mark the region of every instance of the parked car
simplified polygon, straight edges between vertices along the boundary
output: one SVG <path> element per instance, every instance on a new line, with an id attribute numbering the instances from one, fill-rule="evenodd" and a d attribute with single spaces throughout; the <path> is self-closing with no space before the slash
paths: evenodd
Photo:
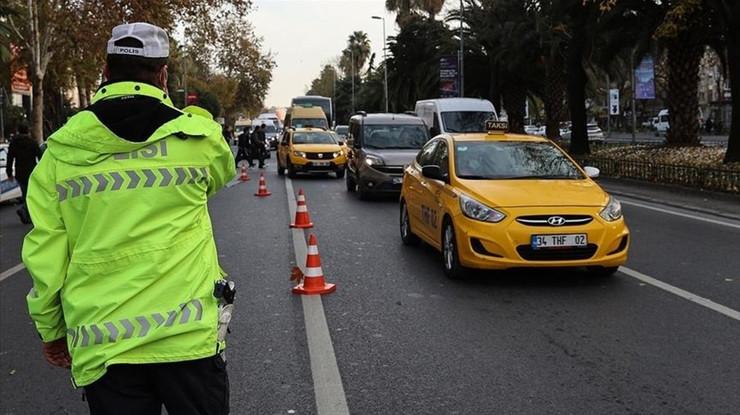
<path id="1" fill-rule="evenodd" d="M 20 198 L 21 196 L 21 191 L 18 182 L 15 180 L 8 180 L 6 172 L 6 168 L 8 149 L 8 144 L 0 144 L 0 202 L 4 202 Z"/>

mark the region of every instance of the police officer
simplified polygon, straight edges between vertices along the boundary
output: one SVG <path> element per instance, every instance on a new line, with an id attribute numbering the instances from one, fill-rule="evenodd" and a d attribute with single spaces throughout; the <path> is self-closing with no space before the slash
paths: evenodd
<path id="1" fill-rule="evenodd" d="M 214 288 L 223 282 L 206 201 L 235 176 L 234 159 L 218 124 L 210 119 L 174 108 L 167 90 L 168 35 L 160 28 L 143 22 L 115 26 L 107 46 L 106 79 L 93 97 L 92 105 L 74 116 L 48 139 L 48 148 L 30 179 L 28 205 L 35 227 L 24 240 L 23 259 L 33 279 L 33 288 L 27 297 L 30 314 L 42 340 L 44 356 L 52 365 L 70 368 L 74 383 L 84 388 L 91 414 L 160 414 L 163 404 L 170 414 L 228 414 L 228 379 L 222 353 L 226 344 L 218 335 L 219 301 L 214 295 Z"/>
<path id="2" fill-rule="evenodd" d="M 8 148 L 6 171 L 9 180 L 16 179 L 21 191 L 23 205 L 16 211 L 22 223 L 27 224 L 31 223 L 28 211 L 26 205 L 26 199 L 30 175 L 36 165 L 42 154 L 41 150 L 37 143 L 33 140 L 29 134 L 29 130 L 27 125 L 23 124 L 18 127 L 18 132 L 11 141 Z"/>
<path id="3" fill-rule="evenodd" d="M 259 162 L 259 168 L 261 169 L 265 168 L 264 162 L 266 157 L 265 150 L 266 136 L 265 132 L 266 128 L 266 124 L 262 123 L 259 127 L 256 127 L 252 135 L 252 158 L 250 158 L 250 166 L 254 165 L 252 161 L 255 156 Z"/>
<path id="4" fill-rule="evenodd" d="M 239 162 L 245 160 L 249 161 L 249 167 L 253 167 L 253 163 L 251 159 L 248 155 L 250 144 L 250 128 L 248 125 L 244 130 L 239 136 L 238 141 L 238 148 L 236 157 L 235 162 L 238 168 Z"/>

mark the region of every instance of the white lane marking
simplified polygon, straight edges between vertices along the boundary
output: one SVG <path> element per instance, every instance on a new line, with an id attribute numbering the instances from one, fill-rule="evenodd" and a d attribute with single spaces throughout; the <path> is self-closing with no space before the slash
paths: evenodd
<path id="1" fill-rule="evenodd" d="M 705 307 L 731 318 L 740 321 L 740 312 L 697 295 L 654 278 L 641 273 L 635 270 L 623 266 L 619 268 L 622 273 L 656 287 Z"/>
<path id="2" fill-rule="evenodd" d="M 343 386 L 320 295 L 301 295 L 308 345 L 311 370 L 314 388 L 317 411 L 319 415 L 348 415 L 349 411 Z M 303 229 L 291 229 L 296 262 L 305 274 L 305 260 L 308 250 Z M 286 177 L 285 182 L 288 197 L 290 220 L 294 219 L 296 208 L 296 200 L 291 180 Z"/>
<path id="3" fill-rule="evenodd" d="M 680 212 L 673 210 L 649 205 L 624 199 L 620 196 L 619 200 L 622 204 L 630 205 L 659 212 L 696 220 L 719 225 L 740 229 L 740 224 L 708 218 L 703 216 L 699 216 L 699 214 L 693 214 Z"/>
<path id="4" fill-rule="evenodd" d="M 0 274 L 0 282 L 7 278 L 24 269 L 25 269 L 25 265 L 23 263 L 19 263 L 13 267 L 1 273 Z"/>

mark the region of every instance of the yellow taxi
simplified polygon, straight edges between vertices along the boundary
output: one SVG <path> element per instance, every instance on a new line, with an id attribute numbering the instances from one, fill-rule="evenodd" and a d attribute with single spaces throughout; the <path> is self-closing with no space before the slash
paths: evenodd
<path id="1" fill-rule="evenodd" d="M 400 203 L 400 231 L 403 244 L 412 245 L 422 240 L 442 252 L 444 273 L 451 278 L 459 278 L 466 273 L 467 268 L 490 269 L 561 267 L 586 267 L 595 274 L 603 276 L 611 275 L 626 262 L 630 239 L 619 201 L 605 192 L 592 179 L 598 176 L 598 169 L 591 167 L 582 168 L 547 138 L 506 133 L 506 122 L 490 121 L 485 124 L 487 132 L 456 135 L 441 135 L 429 141 L 420 152 L 414 162 L 405 168 Z"/>
<path id="2" fill-rule="evenodd" d="M 294 178 L 298 172 L 311 173 L 327 173 L 334 172 L 337 178 L 343 178 L 346 170 L 347 157 L 335 135 L 322 128 L 307 127 L 303 128 L 288 128 L 284 132 L 277 150 L 277 171 L 279 175 L 284 175 L 286 171 L 289 177 Z"/>

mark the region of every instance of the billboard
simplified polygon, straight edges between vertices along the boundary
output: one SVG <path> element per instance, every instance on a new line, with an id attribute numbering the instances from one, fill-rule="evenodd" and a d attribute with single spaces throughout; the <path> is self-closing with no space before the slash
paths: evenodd
<path id="1" fill-rule="evenodd" d="M 609 89 L 609 115 L 619 115 L 620 111 L 619 100 L 619 89 Z"/>
<path id="2" fill-rule="evenodd" d="M 458 58 L 455 54 L 450 56 L 442 56 L 440 59 L 439 70 L 440 86 L 440 90 L 439 94 L 441 98 L 455 97 L 459 97 L 458 78 Z"/>
<path id="3" fill-rule="evenodd" d="M 635 99 L 647 100 L 648 99 L 655 99 L 654 66 L 654 62 L 652 56 L 648 55 L 642 58 L 642 60 L 637 68 L 635 68 Z"/>

